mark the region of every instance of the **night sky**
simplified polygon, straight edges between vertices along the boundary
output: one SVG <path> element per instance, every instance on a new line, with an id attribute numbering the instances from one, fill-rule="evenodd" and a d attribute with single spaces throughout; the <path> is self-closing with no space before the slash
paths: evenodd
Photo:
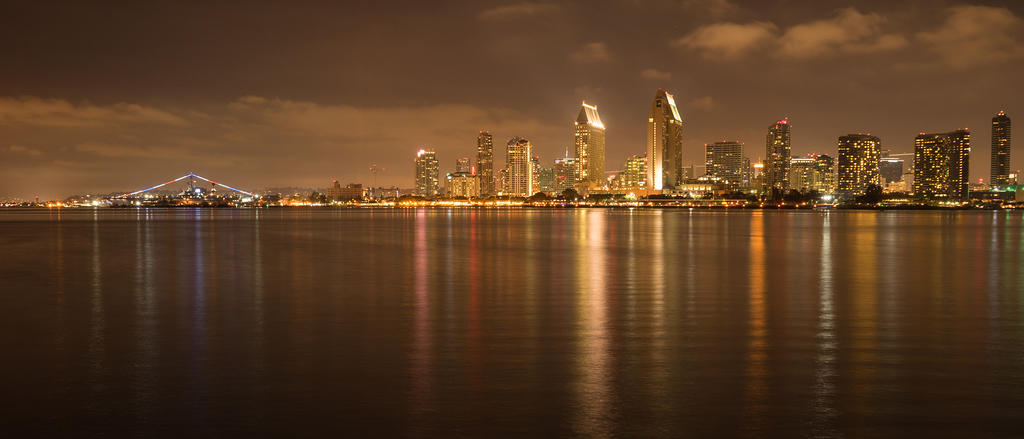
<path id="1" fill-rule="evenodd" d="M 377 184 L 411 187 L 415 152 L 423 146 L 437 149 L 442 172 L 452 171 L 457 156 L 475 157 L 476 132 L 488 128 L 495 136 L 496 169 L 504 163 L 504 144 L 512 135 L 529 137 L 545 164 L 565 153 L 581 100 L 596 104 L 607 127 L 607 169 L 618 170 L 627 157 L 644 151 L 646 116 L 657 87 L 675 92 L 684 120 L 684 164 L 703 162 L 703 144 L 728 138 L 744 141 L 746 155 L 755 160 L 763 155 L 767 126 L 788 115 L 793 123 L 793 154 L 834 153 L 837 135 L 869 131 L 895 152 L 911 152 L 916 133 L 972 128 L 971 179 L 989 178 L 990 117 L 1003 108 L 1014 119 L 1023 118 L 1021 74 L 1024 70 L 1024 3 L 1012 1 L 766 1 L 620 1 L 550 2 L 423 1 L 411 2 L 211 2 L 6 2 L 0 19 L 0 197 L 60 198 L 71 194 L 139 189 L 192 171 L 248 190 L 279 186 L 325 187 L 332 179 L 370 184 L 370 164 L 386 167 Z M 1012 168 L 1024 168 L 1024 138 L 1014 143 Z"/>

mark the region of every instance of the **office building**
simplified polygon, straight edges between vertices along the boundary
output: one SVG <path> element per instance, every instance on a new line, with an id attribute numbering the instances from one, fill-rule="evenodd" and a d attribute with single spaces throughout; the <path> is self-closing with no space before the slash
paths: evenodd
<path id="1" fill-rule="evenodd" d="M 567 157 L 568 158 L 558 159 L 554 160 L 555 190 L 556 193 L 560 193 L 569 188 L 574 188 L 576 181 L 576 175 L 577 169 L 575 161 L 575 158 Z"/>
<path id="2" fill-rule="evenodd" d="M 878 137 L 868 134 L 851 134 L 838 137 L 837 191 L 848 196 L 855 196 L 864 194 L 869 185 L 880 185 L 879 174 L 879 164 L 881 149 L 881 143 Z"/>
<path id="3" fill-rule="evenodd" d="M 420 149 L 415 160 L 415 178 L 417 194 L 423 196 L 430 197 L 439 195 L 439 163 L 433 150 L 424 149 Z"/>
<path id="4" fill-rule="evenodd" d="M 959 201 L 966 200 L 968 196 L 968 183 L 970 140 L 970 134 L 967 128 L 947 133 L 920 133 L 915 139 L 914 166 L 914 195 L 921 199 Z"/>
<path id="5" fill-rule="evenodd" d="M 682 135 L 683 123 L 673 96 L 665 90 L 659 88 L 652 103 L 648 118 L 646 151 L 647 163 L 647 175 L 646 182 L 649 189 L 654 190 L 674 189 L 683 183 L 682 157 Z"/>
<path id="6" fill-rule="evenodd" d="M 740 186 L 743 180 L 744 170 L 743 143 L 735 141 L 721 141 L 710 144 L 705 144 L 705 175 L 711 178 L 725 183 L 732 186 Z"/>
<path id="7" fill-rule="evenodd" d="M 1004 111 L 999 111 L 996 116 L 992 118 L 990 185 L 994 188 L 1003 188 L 1010 185 L 1009 176 L 1012 172 L 1010 168 L 1011 142 L 1011 121 Z"/>
<path id="8" fill-rule="evenodd" d="M 480 197 L 479 182 L 480 180 L 474 175 L 469 172 L 461 171 L 452 172 L 447 174 L 446 183 L 446 193 L 447 197 L 472 198 Z"/>
<path id="9" fill-rule="evenodd" d="M 472 171 L 469 157 L 456 158 L 455 173 L 462 172 L 466 173 L 471 175 Z"/>
<path id="10" fill-rule="evenodd" d="M 624 170 L 622 174 L 622 183 L 623 187 L 634 188 L 643 188 L 647 186 L 646 181 L 647 174 L 646 167 L 646 155 L 634 155 L 626 160 Z"/>
<path id="11" fill-rule="evenodd" d="M 493 137 L 488 131 L 480 131 L 477 140 L 477 166 L 476 173 L 480 182 L 480 192 L 482 196 L 492 196 L 496 194 L 495 182 L 495 178 L 493 170 Z"/>
<path id="12" fill-rule="evenodd" d="M 790 189 L 806 193 L 812 191 L 816 191 L 820 193 L 831 193 L 835 192 L 834 179 L 834 161 L 830 156 L 811 154 L 805 157 L 790 159 L 788 180 Z"/>
<path id="13" fill-rule="evenodd" d="M 577 183 L 584 183 L 594 187 L 602 187 L 605 183 L 605 127 L 601 120 L 596 106 L 583 103 L 574 125 L 574 148 L 577 170 Z"/>
<path id="14" fill-rule="evenodd" d="M 533 195 L 533 186 L 532 145 L 527 139 L 519 137 L 514 137 L 507 143 L 506 156 L 505 195 L 521 197 L 528 197 Z"/>

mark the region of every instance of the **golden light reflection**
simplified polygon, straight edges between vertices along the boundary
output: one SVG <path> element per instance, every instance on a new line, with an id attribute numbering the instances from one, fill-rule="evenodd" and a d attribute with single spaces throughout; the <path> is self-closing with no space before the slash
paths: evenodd
<path id="1" fill-rule="evenodd" d="M 414 413 L 418 418 L 429 414 L 429 405 L 432 388 L 431 353 L 432 345 L 430 323 L 429 280 L 428 275 L 431 266 L 427 238 L 427 212 L 421 208 L 415 214 L 414 235 L 413 282 L 414 306 L 413 304 L 414 321 L 411 360 L 411 393 Z M 424 425 L 424 419 L 418 419 L 417 425 Z"/>
<path id="2" fill-rule="evenodd" d="M 610 435 L 611 383 L 609 375 L 608 330 L 607 326 L 606 265 L 606 237 L 605 210 L 588 210 L 577 214 L 577 252 L 576 257 L 578 279 L 581 287 L 577 289 L 577 302 L 579 321 L 577 325 L 577 369 L 580 377 L 576 384 L 576 410 L 574 414 L 574 428 L 578 434 L 588 437 L 602 437 Z"/>
<path id="3" fill-rule="evenodd" d="M 812 428 L 814 437 L 839 437 L 839 432 L 834 428 L 838 413 L 836 406 L 836 359 L 837 345 L 835 329 L 833 264 L 831 235 L 831 216 L 826 212 L 823 217 L 821 243 L 819 257 L 819 298 L 817 344 L 817 354 L 815 363 L 814 406 L 814 420 Z"/>
<path id="4" fill-rule="evenodd" d="M 878 284 L 877 250 L 878 214 L 873 212 L 863 212 L 853 215 L 852 258 L 856 276 L 852 281 L 855 285 L 849 291 L 853 294 L 851 306 L 851 321 L 856 323 L 850 326 L 850 342 L 846 349 L 850 353 L 853 364 L 877 364 L 878 308 L 877 290 Z M 857 396 L 856 401 L 868 401 L 874 392 L 874 383 L 877 369 L 872 367 L 855 367 L 851 372 L 851 377 L 854 384 L 852 390 Z M 870 407 L 863 407 L 862 410 L 870 410 Z"/>
<path id="5" fill-rule="evenodd" d="M 765 214 L 759 210 L 751 213 L 750 250 L 750 272 L 748 336 L 748 355 L 745 373 L 745 399 L 741 424 L 744 431 L 752 433 L 763 432 L 766 419 L 767 391 L 766 385 L 767 371 L 767 340 L 765 292 L 766 285 L 764 227 Z"/>

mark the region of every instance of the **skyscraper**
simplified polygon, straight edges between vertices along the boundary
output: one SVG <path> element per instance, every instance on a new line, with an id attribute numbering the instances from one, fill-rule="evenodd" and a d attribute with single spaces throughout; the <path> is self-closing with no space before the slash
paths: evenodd
<path id="1" fill-rule="evenodd" d="M 846 195 L 863 195 L 869 185 L 880 185 L 879 174 L 879 166 L 881 143 L 878 137 L 867 134 L 850 134 L 838 137 L 838 191 Z"/>
<path id="2" fill-rule="evenodd" d="M 827 193 L 834 193 L 836 190 L 836 174 L 835 159 L 827 155 L 822 154 L 814 157 L 815 159 L 819 179 L 820 177 L 819 185 L 816 189 L 820 192 Z"/>
<path id="3" fill-rule="evenodd" d="M 903 174 L 904 160 L 899 158 L 891 157 L 884 157 L 880 159 L 879 166 L 879 174 L 884 183 L 888 184 L 898 182 L 903 179 Z"/>
<path id="4" fill-rule="evenodd" d="M 927 199 L 967 200 L 968 194 L 968 183 L 970 140 L 970 133 L 966 128 L 947 133 L 935 133 L 931 134 L 921 133 L 915 138 L 914 167 L 914 193 L 916 197 Z"/>
<path id="5" fill-rule="evenodd" d="M 571 157 L 560 159 L 556 159 L 554 162 L 555 186 L 555 192 L 560 193 L 567 189 L 574 188 L 576 181 L 576 174 L 577 168 L 575 162 L 576 159 Z"/>
<path id="6" fill-rule="evenodd" d="M 532 172 L 533 168 L 531 158 L 532 146 L 527 139 L 519 137 L 514 137 L 507 143 L 506 158 L 506 183 L 505 194 L 512 196 L 527 197 L 533 195 L 532 185 L 533 181 Z"/>
<path id="7" fill-rule="evenodd" d="M 992 119 L 991 162 L 990 186 L 994 188 L 999 187 L 1004 187 L 1009 184 L 1011 145 L 1011 121 L 1004 111 L 1000 111 Z"/>
<path id="8" fill-rule="evenodd" d="M 787 117 L 771 126 L 766 137 L 766 158 L 764 162 L 764 181 L 766 194 L 771 196 L 774 188 L 784 193 L 789 187 L 788 176 L 788 169 L 791 156 L 791 126 Z"/>
<path id="9" fill-rule="evenodd" d="M 596 106 L 588 105 L 584 101 L 574 125 L 574 143 L 578 180 L 596 187 L 604 186 L 605 164 L 605 128 L 599 116 Z"/>
<path id="10" fill-rule="evenodd" d="M 744 170 L 743 143 L 736 141 L 722 141 L 709 144 L 705 144 L 705 175 L 716 178 L 731 185 L 739 186 L 743 180 Z"/>
<path id="11" fill-rule="evenodd" d="M 682 158 L 682 134 L 683 122 L 672 95 L 663 89 L 658 89 L 649 113 L 647 132 L 647 175 L 646 182 L 649 189 L 658 190 L 675 188 L 683 183 Z"/>
<path id="12" fill-rule="evenodd" d="M 811 155 L 801 158 L 792 158 L 790 161 L 788 181 L 790 189 L 794 189 L 805 193 L 812 190 L 822 193 L 831 193 L 835 190 L 834 179 L 834 161 L 830 156 L 824 155 Z"/>
<path id="13" fill-rule="evenodd" d="M 467 157 L 463 157 L 461 158 L 457 158 L 455 168 L 456 173 L 462 172 L 463 173 L 470 173 L 471 171 L 470 159 Z"/>
<path id="14" fill-rule="evenodd" d="M 415 178 L 417 194 L 424 196 L 435 196 L 439 195 L 439 163 L 433 150 L 424 149 L 420 149 L 415 160 Z"/>
<path id="15" fill-rule="evenodd" d="M 477 174 L 480 181 L 479 189 L 481 196 L 491 196 L 496 194 L 495 187 L 495 180 L 493 170 L 493 137 L 488 131 L 480 131 L 477 140 Z"/>

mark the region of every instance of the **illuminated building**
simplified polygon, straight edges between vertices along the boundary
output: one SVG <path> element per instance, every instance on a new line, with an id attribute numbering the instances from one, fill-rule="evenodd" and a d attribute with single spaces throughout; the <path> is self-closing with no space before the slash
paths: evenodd
<path id="1" fill-rule="evenodd" d="M 1011 172 L 1010 166 L 1011 144 L 1011 121 L 1004 111 L 999 111 L 996 116 L 992 118 L 991 162 L 990 173 L 990 185 L 994 188 L 1003 188 L 1010 184 L 1009 175 Z"/>
<path id="2" fill-rule="evenodd" d="M 762 192 L 765 187 L 765 179 L 764 164 L 760 162 L 751 165 L 750 176 L 750 187 Z"/>
<path id="3" fill-rule="evenodd" d="M 446 192 L 447 197 L 457 197 L 474 198 L 480 196 L 479 179 L 474 175 L 468 172 L 462 171 L 447 173 Z"/>
<path id="4" fill-rule="evenodd" d="M 418 195 L 430 197 L 439 195 L 439 163 L 433 150 L 424 149 L 420 149 L 415 160 L 415 180 L 417 193 Z"/>
<path id="5" fill-rule="evenodd" d="M 622 174 L 622 186 L 632 188 L 642 188 L 646 187 L 646 180 L 647 174 L 646 167 L 646 156 L 642 155 L 634 155 L 625 161 L 625 168 Z"/>
<path id="6" fill-rule="evenodd" d="M 567 189 L 575 187 L 576 182 L 576 173 L 577 169 L 575 161 L 575 158 L 568 157 L 561 159 L 556 159 L 554 162 L 554 166 L 555 186 L 554 190 L 556 193 L 560 193 Z"/>
<path id="7" fill-rule="evenodd" d="M 914 166 L 914 193 L 917 198 L 929 199 L 967 200 L 968 195 L 968 174 L 969 168 L 970 134 L 967 128 L 947 133 L 919 134 L 915 139 Z"/>
<path id="8" fill-rule="evenodd" d="M 351 183 L 343 187 L 342 187 L 337 180 L 333 180 L 333 185 L 325 190 L 324 196 L 329 200 L 343 201 L 356 200 L 362 200 L 365 196 L 365 192 L 363 186 L 360 184 Z"/>
<path id="9" fill-rule="evenodd" d="M 879 174 L 879 166 L 881 143 L 878 137 L 868 134 L 849 134 L 838 138 L 838 169 L 837 191 L 846 195 L 863 195 L 869 185 L 880 185 Z"/>
<path id="10" fill-rule="evenodd" d="M 556 192 L 556 176 L 554 167 L 550 166 L 540 167 L 539 172 L 539 191 L 547 193 L 552 193 Z"/>
<path id="11" fill-rule="evenodd" d="M 541 188 L 540 182 L 542 166 L 540 162 L 539 156 L 531 156 L 531 180 L 532 186 L 534 191 L 541 191 L 540 186 Z"/>
<path id="12" fill-rule="evenodd" d="M 789 166 L 789 188 L 803 192 L 816 191 L 820 193 L 831 193 L 835 191 L 834 178 L 834 161 L 830 156 L 824 155 L 811 155 L 801 158 L 791 158 Z"/>
<path id="13" fill-rule="evenodd" d="M 766 158 L 764 162 L 764 181 L 765 193 L 771 195 L 774 188 L 783 193 L 789 188 L 788 175 L 788 168 L 791 155 L 791 126 L 787 117 L 771 126 L 766 137 Z"/>
<path id="14" fill-rule="evenodd" d="M 743 154 L 743 143 L 735 141 L 721 141 L 710 144 L 705 144 L 705 175 L 733 186 L 739 186 L 743 179 L 743 165 L 744 161 Z"/>
<path id="15" fill-rule="evenodd" d="M 480 181 L 480 192 L 482 196 L 490 196 L 496 194 L 495 185 L 495 179 L 493 169 L 493 137 L 488 131 L 480 131 L 477 140 L 477 167 L 476 172 Z"/>
<path id="16" fill-rule="evenodd" d="M 505 195 L 524 197 L 528 197 L 533 195 L 532 183 L 532 162 L 531 158 L 532 146 L 527 139 L 519 137 L 514 137 L 507 143 L 506 158 Z"/>
<path id="17" fill-rule="evenodd" d="M 471 173 L 471 169 L 470 160 L 468 157 L 456 158 L 455 172 Z"/>
<path id="18" fill-rule="evenodd" d="M 584 101 L 574 125 L 574 142 L 577 171 L 577 182 L 599 187 L 605 185 L 605 128 L 599 116 L 596 106 L 588 105 Z"/>
<path id="19" fill-rule="evenodd" d="M 649 189 L 655 190 L 672 189 L 677 187 L 683 183 L 682 158 L 682 135 L 683 123 L 673 96 L 663 89 L 659 89 L 652 103 L 647 124 L 647 142 L 646 146 L 647 168 L 646 182 Z"/>

